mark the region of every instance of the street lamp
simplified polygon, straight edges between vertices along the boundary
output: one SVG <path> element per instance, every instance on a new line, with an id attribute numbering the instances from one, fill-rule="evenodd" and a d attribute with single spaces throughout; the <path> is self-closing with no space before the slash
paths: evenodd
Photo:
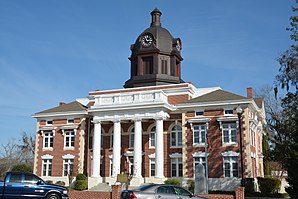
<path id="1" fill-rule="evenodd" d="M 238 125 L 240 137 L 240 155 L 241 161 L 240 159 L 241 163 L 241 176 L 243 180 L 244 178 L 244 172 L 243 159 L 243 155 L 242 150 L 243 152 L 242 137 L 242 131 L 241 118 L 243 109 L 238 105 L 238 108 L 237 106 L 236 110 L 238 117 L 238 123 L 239 121 Z"/>

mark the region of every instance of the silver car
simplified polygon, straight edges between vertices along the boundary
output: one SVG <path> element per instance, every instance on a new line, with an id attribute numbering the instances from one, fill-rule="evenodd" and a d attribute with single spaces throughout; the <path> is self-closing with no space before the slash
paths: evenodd
<path id="1" fill-rule="evenodd" d="M 192 193 L 181 187 L 173 185 L 159 184 L 148 184 L 150 185 L 145 185 L 138 188 L 139 189 L 131 190 L 126 190 L 122 191 L 121 195 L 121 199 L 172 199 L 203 199 L 203 197 L 195 196 Z"/>

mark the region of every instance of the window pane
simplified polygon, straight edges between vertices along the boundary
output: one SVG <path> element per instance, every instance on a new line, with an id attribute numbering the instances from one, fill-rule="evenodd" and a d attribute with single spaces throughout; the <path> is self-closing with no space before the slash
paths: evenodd
<path id="1" fill-rule="evenodd" d="M 21 183 L 22 181 L 22 174 L 11 174 L 10 177 L 10 182 L 17 183 Z"/>

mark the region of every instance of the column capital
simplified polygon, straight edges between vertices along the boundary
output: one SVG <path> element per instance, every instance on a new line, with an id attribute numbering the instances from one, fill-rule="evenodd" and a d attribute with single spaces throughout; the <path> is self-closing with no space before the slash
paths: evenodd
<path id="1" fill-rule="evenodd" d="M 93 120 L 92 123 L 97 124 L 101 124 L 101 121 L 99 120 Z"/>

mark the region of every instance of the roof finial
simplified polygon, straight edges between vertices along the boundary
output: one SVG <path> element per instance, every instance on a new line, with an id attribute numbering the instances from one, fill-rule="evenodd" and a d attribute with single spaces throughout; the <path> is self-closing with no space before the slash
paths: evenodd
<path id="1" fill-rule="evenodd" d="M 160 20 L 160 16 L 162 15 L 161 11 L 159 9 L 155 8 L 151 13 L 152 18 L 151 27 L 154 26 L 161 26 Z"/>

